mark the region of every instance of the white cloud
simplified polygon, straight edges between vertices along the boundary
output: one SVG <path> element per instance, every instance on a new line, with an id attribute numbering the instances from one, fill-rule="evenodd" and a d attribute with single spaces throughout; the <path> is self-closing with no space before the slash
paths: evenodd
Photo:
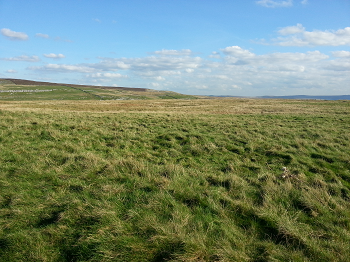
<path id="1" fill-rule="evenodd" d="M 182 56 L 191 55 L 192 53 L 193 52 L 189 49 L 175 50 L 168 50 L 164 49 L 160 51 L 155 51 L 154 53 L 158 55 L 167 55 L 178 56 Z"/>
<path id="2" fill-rule="evenodd" d="M 66 57 L 62 54 L 57 54 L 51 53 L 49 54 L 45 54 L 43 55 L 47 58 L 58 59 L 64 58 Z"/>
<path id="3" fill-rule="evenodd" d="M 161 76 L 157 76 L 156 78 L 155 76 L 155 80 L 160 81 L 164 81 L 165 79 L 165 78 Z"/>
<path id="4" fill-rule="evenodd" d="M 16 32 L 6 28 L 2 28 L 4 29 L 1 29 L 1 34 L 10 39 L 11 40 L 28 40 L 28 35 L 22 32 Z"/>
<path id="5" fill-rule="evenodd" d="M 328 70 L 339 71 L 350 71 L 350 62 L 342 60 L 343 61 L 332 61 L 327 65 L 324 68 Z"/>
<path id="6" fill-rule="evenodd" d="M 120 74 L 118 73 L 106 73 L 105 72 L 104 77 L 113 78 L 123 78 L 128 76 Z"/>
<path id="7" fill-rule="evenodd" d="M 308 0 L 302 0 L 301 3 L 301 4 L 306 5 L 304 4 L 308 4 Z"/>
<path id="8" fill-rule="evenodd" d="M 293 0 L 278 1 L 268 0 L 260 0 L 255 2 L 257 3 L 257 4 L 262 6 L 271 8 L 280 7 L 288 7 L 293 6 Z"/>
<path id="9" fill-rule="evenodd" d="M 141 75 L 145 77 L 154 77 L 159 75 L 160 72 L 163 75 L 178 75 L 182 72 L 189 72 L 199 66 L 201 62 L 201 58 L 197 57 L 191 57 L 186 55 L 184 56 L 152 56 L 140 58 L 100 58 L 102 61 L 98 63 L 90 64 L 88 66 L 97 70 L 105 71 L 128 70 L 132 71 L 136 74 Z"/>
<path id="10" fill-rule="evenodd" d="M 226 75 L 217 75 L 213 76 L 213 77 L 224 80 L 229 80 L 230 78 Z"/>
<path id="11" fill-rule="evenodd" d="M 122 69 L 123 70 L 131 68 L 129 67 L 131 66 L 127 63 L 125 62 L 129 59 L 126 59 L 126 61 L 121 61 L 124 59 L 118 59 L 102 57 L 99 57 L 99 59 L 103 60 L 99 63 L 93 64 L 90 65 L 97 69 L 104 71 L 113 71 Z"/>
<path id="12" fill-rule="evenodd" d="M 350 51 L 335 51 L 331 52 L 334 57 L 345 58 L 350 58 Z"/>
<path id="13" fill-rule="evenodd" d="M 92 20 L 96 22 L 98 23 L 101 23 L 101 20 L 96 18 Z"/>
<path id="14" fill-rule="evenodd" d="M 128 76 L 117 73 L 93 73 L 95 74 L 88 75 L 88 77 L 97 78 L 125 78 Z"/>
<path id="15" fill-rule="evenodd" d="M 158 83 L 152 82 L 151 85 L 155 88 L 159 87 L 161 85 Z"/>
<path id="16" fill-rule="evenodd" d="M 302 26 L 303 25 L 298 23 L 296 26 L 291 26 L 285 27 L 279 30 L 278 33 L 282 35 L 286 35 L 295 34 L 301 33 L 305 31 L 305 28 Z"/>
<path id="17" fill-rule="evenodd" d="M 240 58 L 250 58 L 255 56 L 254 54 L 247 50 L 245 50 L 238 46 L 231 46 L 220 50 L 226 55 L 232 56 Z"/>
<path id="18" fill-rule="evenodd" d="M 10 69 L 5 72 L 7 73 L 17 73 L 18 71 L 11 69 Z"/>
<path id="19" fill-rule="evenodd" d="M 279 37 L 274 40 L 275 44 L 282 46 L 333 46 L 350 45 L 350 26 L 343 29 L 336 30 L 328 30 L 322 31 L 318 30 L 310 31 L 306 31 L 304 27 L 300 23 L 295 26 L 291 26 L 280 29 L 278 33 L 282 35 L 290 35 L 285 37 Z"/>
<path id="20" fill-rule="evenodd" d="M 33 62 L 39 62 L 40 60 L 41 59 L 37 56 L 33 56 L 21 55 L 21 56 L 5 58 L 2 58 L 2 60 L 11 61 L 16 61 Z"/>
<path id="21" fill-rule="evenodd" d="M 42 71 L 61 72 L 72 72 L 87 73 L 91 73 L 95 71 L 97 71 L 96 70 L 87 66 L 81 65 L 76 65 L 56 64 L 47 64 L 47 65 L 40 67 L 30 67 L 27 69 L 34 70 Z"/>
<path id="22" fill-rule="evenodd" d="M 49 35 L 40 33 L 37 33 L 35 36 L 37 37 L 44 38 L 48 39 L 49 37 Z"/>
<path id="23" fill-rule="evenodd" d="M 335 51 L 329 56 L 319 51 L 297 52 L 279 52 L 263 54 L 257 54 L 250 50 L 245 49 L 239 46 L 231 46 L 215 51 L 215 55 L 221 53 L 220 57 L 214 60 L 189 56 L 185 52 L 183 56 L 163 55 L 129 58 L 102 58 L 96 63 L 72 64 L 50 64 L 39 67 L 32 67 L 28 69 L 57 73 L 80 73 L 84 81 L 88 78 L 90 82 L 99 83 L 107 83 L 112 86 L 117 80 L 119 86 L 135 86 L 162 89 L 192 94 L 220 94 L 243 95 L 275 95 L 292 94 L 297 91 L 301 94 L 310 94 L 324 90 L 336 89 L 340 92 L 345 93 L 350 81 L 350 71 L 349 51 Z M 75 79 L 79 77 L 75 75 Z"/>
<path id="24" fill-rule="evenodd" d="M 309 51 L 305 53 L 290 53 L 292 52 L 286 53 L 275 53 L 264 55 L 260 55 L 257 60 L 265 60 L 265 58 L 268 63 L 273 63 L 294 62 L 298 63 L 299 62 L 306 62 L 304 61 L 311 62 L 317 62 L 321 60 L 328 59 L 329 57 L 330 56 L 324 54 L 319 51 L 315 50 L 317 51 Z"/>
<path id="25" fill-rule="evenodd" d="M 304 32 L 304 36 L 306 41 L 312 45 L 334 46 L 346 45 L 350 45 L 350 27 L 345 27 L 347 28 L 336 30 L 338 31 L 322 31 Z"/>

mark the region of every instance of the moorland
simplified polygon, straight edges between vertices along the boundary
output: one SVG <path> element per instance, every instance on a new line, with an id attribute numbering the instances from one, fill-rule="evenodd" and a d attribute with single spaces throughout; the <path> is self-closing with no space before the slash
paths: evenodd
<path id="1" fill-rule="evenodd" d="M 350 101 L 286 100 L 222 98 L 208 99 L 178 95 L 179 99 L 164 99 L 166 94 L 153 91 L 128 91 L 85 87 L 85 92 L 59 85 L 56 96 L 52 97 L 54 91 L 34 92 L 0 92 L 0 261 L 347 261 L 350 256 Z M 22 86 L 7 82 L 1 86 L 0 90 L 54 89 L 54 86 Z M 102 96 L 106 93 L 117 100 L 95 98 L 92 93 Z"/>

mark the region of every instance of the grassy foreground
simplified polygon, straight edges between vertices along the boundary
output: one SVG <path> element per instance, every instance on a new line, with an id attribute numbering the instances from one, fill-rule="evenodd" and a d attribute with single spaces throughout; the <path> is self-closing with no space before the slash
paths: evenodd
<path id="1" fill-rule="evenodd" d="M 0 261 L 314 261 L 349 261 L 350 253 L 350 101 L 300 101 L 231 99 L 193 100 L 112 101 L 74 101 L 0 102 Z"/>

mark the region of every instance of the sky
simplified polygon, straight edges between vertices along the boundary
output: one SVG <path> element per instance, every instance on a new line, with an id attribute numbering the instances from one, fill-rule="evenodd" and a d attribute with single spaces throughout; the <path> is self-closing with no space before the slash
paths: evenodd
<path id="1" fill-rule="evenodd" d="M 350 0 L 78 0 L 0 0 L 0 78 L 13 78 L 63 83 L 146 88 L 178 92 L 183 94 L 204 95 L 259 96 L 268 95 L 350 95 Z"/>

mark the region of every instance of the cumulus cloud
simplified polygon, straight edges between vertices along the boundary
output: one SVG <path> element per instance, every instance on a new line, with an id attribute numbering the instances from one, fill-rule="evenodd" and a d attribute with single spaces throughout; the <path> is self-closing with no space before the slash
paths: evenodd
<path id="1" fill-rule="evenodd" d="M 70 72 L 89 73 L 96 71 L 96 70 L 87 66 L 81 65 L 75 65 L 57 64 L 47 64 L 47 65 L 40 67 L 30 67 L 27 69 L 34 70 L 42 71 L 61 72 L 65 73 Z"/>
<path id="2" fill-rule="evenodd" d="M 160 51 L 155 51 L 154 53 L 158 55 L 165 55 L 178 56 L 182 56 L 191 55 L 192 53 L 193 52 L 189 49 L 175 50 L 168 50 L 164 49 Z"/>
<path id="3" fill-rule="evenodd" d="M 350 51 L 335 51 L 331 52 L 334 57 L 345 58 L 350 58 Z"/>
<path id="4" fill-rule="evenodd" d="M 337 71 L 349 71 L 350 73 L 350 61 L 338 60 L 334 61 L 332 61 L 327 65 L 324 68 L 328 70 Z"/>
<path id="5" fill-rule="evenodd" d="M 276 1 L 272 0 L 260 0 L 255 2 L 257 3 L 257 4 L 262 6 L 271 8 L 280 7 L 288 7 L 293 6 L 293 0 Z"/>
<path id="6" fill-rule="evenodd" d="M 40 33 L 37 33 L 35 36 L 37 37 L 44 38 L 48 39 L 49 37 L 49 35 Z"/>
<path id="7" fill-rule="evenodd" d="M 117 73 L 93 73 L 95 74 L 88 75 L 88 77 L 97 78 L 125 78 L 128 76 Z"/>
<path id="8" fill-rule="evenodd" d="M 314 64 L 318 62 L 323 61 L 329 58 L 329 56 L 318 51 L 311 51 L 304 53 L 274 53 L 262 55 L 257 55 L 249 51 L 237 46 L 228 47 L 222 50 L 226 57 L 224 57 L 224 62 L 217 65 L 218 69 L 221 68 L 223 71 L 226 68 L 230 68 L 236 70 L 237 73 L 241 70 L 248 72 L 256 72 L 258 75 L 262 72 L 304 72 L 309 65 Z M 216 76 L 225 79 L 221 74 Z"/>
<path id="9" fill-rule="evenodd" d="M 197 68 L 200 64 L 201 58 L 197 57 L 185 57 L 187 56 L 179 57 L 156 57 L 150 56 L 152 57 L 139 58 L 135 59 L 131 59 L 127 61 L 130 65 L 133 70 L 140 72 L 151 72 L 162 71 L 167 72 L 171 74 L 173 73 L 177 74 L 180 70 L 181 71 L 188 69 L 193 69 Z"/>
<path id="10" fill-rule="evenodd" d="M 100 60 L 101 58 L 101 62 L 99 63 L 91 64 L 91 66 L 97 69 L 104 71 L 108 71 L 125 70 L 130 68 L 130 66 L 128 62 L 126 62 L 130 59 L 126 59 L 123 61 L 124 59 L 118 59 L 103 57 L 99 57 Z"/>
<path id="11" fill-rule="evenodd" d="M 242 58 L 250 58 L 255 56 L 254 54 L 247 50 L 245 50 L 238 46 L 231 46 L 220 50 L 227 55 Z"/>
<path id="12" fill-rule="evenodd" d="M 282 46 L 333 46 L 350 45 L 350 26 L 343 29 L 335 30 L 327 30 L 323 31 L 319 30 L 310 31 L 306 31 L 302 24 L 298 24 L 295 26 L 291 26 L 280 29 L 278 33 L 284 36 L 274 39 L 275 44 Z"/>
<path id="13" fill-rule="evenodd" d="M 0 30 L 2 35 L 10 39 L 11 40 L 18 40 L 22 41 L 24 40 L 28 40 L 28 35 L 22 32 L 16 32 L 11 30 L 7 28 L 4 28 Z"/>
<path id="14" fill-rule="evenodd" d="M 45 54 L 43 55 L 47 58 L 58 59 L 64 58 L 66 57 L 62 54 L 57 54 L 51 53 L 49 54 Z"/>
<path id="15" fill-rule="evenodd" d="M 305 28 L 302 26 L 303 25 L 298 23 L 296 26 L 291 26 L 285 27 L 279 30 L 278 33 L 281 35 L 285 35 L 296 34 L 301 33 L 305 31 Z"/>
<path id="16" fill-rule="evenodd" d="M 16 61 L 33 62 L 39 62 L 40 60 L 41 59 L 37 56 L 33 56 L 21 55 L 21 56 L 5 58 L 2 58 L 2 60 L 11 61 Z"/>
<path id="17" fill-rule="evenodd" d="M 84 79 L 89 78 L 91 82 L 115 84 L 114 80 L 126 86 L 141 86 L 163 90 L 170 90 L 182 93 L 199 94 L 226 94 L 247 95 L 284 94 L 275 92 L 279 90 L 302 90 L 304 94 L 310 90 L 326 90 L 340 88 L 346 89 L 350 80 L 350 71 L 349 51 L 333 51 L 330 56 L 319 51 L 297 52 L 279 52 L 263 54 L 257 54 L 250 50 L 245 49 L 239 46 L 229 46 L 213 52 L 219 57 L 213 61 L 210 57 L 204 58 L 189 56 L 185 52 L 181 55 L 159 55 L 131 58 L 114 58 L 100 57 L 100 62 L 79 64 L 50 64 L 39 67 L 32 67 L 28 69 L 59 73 L 81 73 Z M 260 90 L 266 90 L 262 94 Z"/>
<path id="18" fill-rule="evenodd" d="M 168 55 L 170 56 L 163 55 L 158 56 L 151 56 L 139 58 L 99 58 L 102 60 L 98 63 L 94 63 L 87 65 L 91 68 L 101 71 L 108 71 L 127 70 L 131 71 L 135 74 L 141 75 L 145 77 L 154 77 L 159 75 L 160 72 L 163 75 L 178 75 L 182 73 L 190 73 L 200 65 L 202 59 L 199 57 L 193 57 L 185 55 L 182 56 L 178 55 Z"/>

